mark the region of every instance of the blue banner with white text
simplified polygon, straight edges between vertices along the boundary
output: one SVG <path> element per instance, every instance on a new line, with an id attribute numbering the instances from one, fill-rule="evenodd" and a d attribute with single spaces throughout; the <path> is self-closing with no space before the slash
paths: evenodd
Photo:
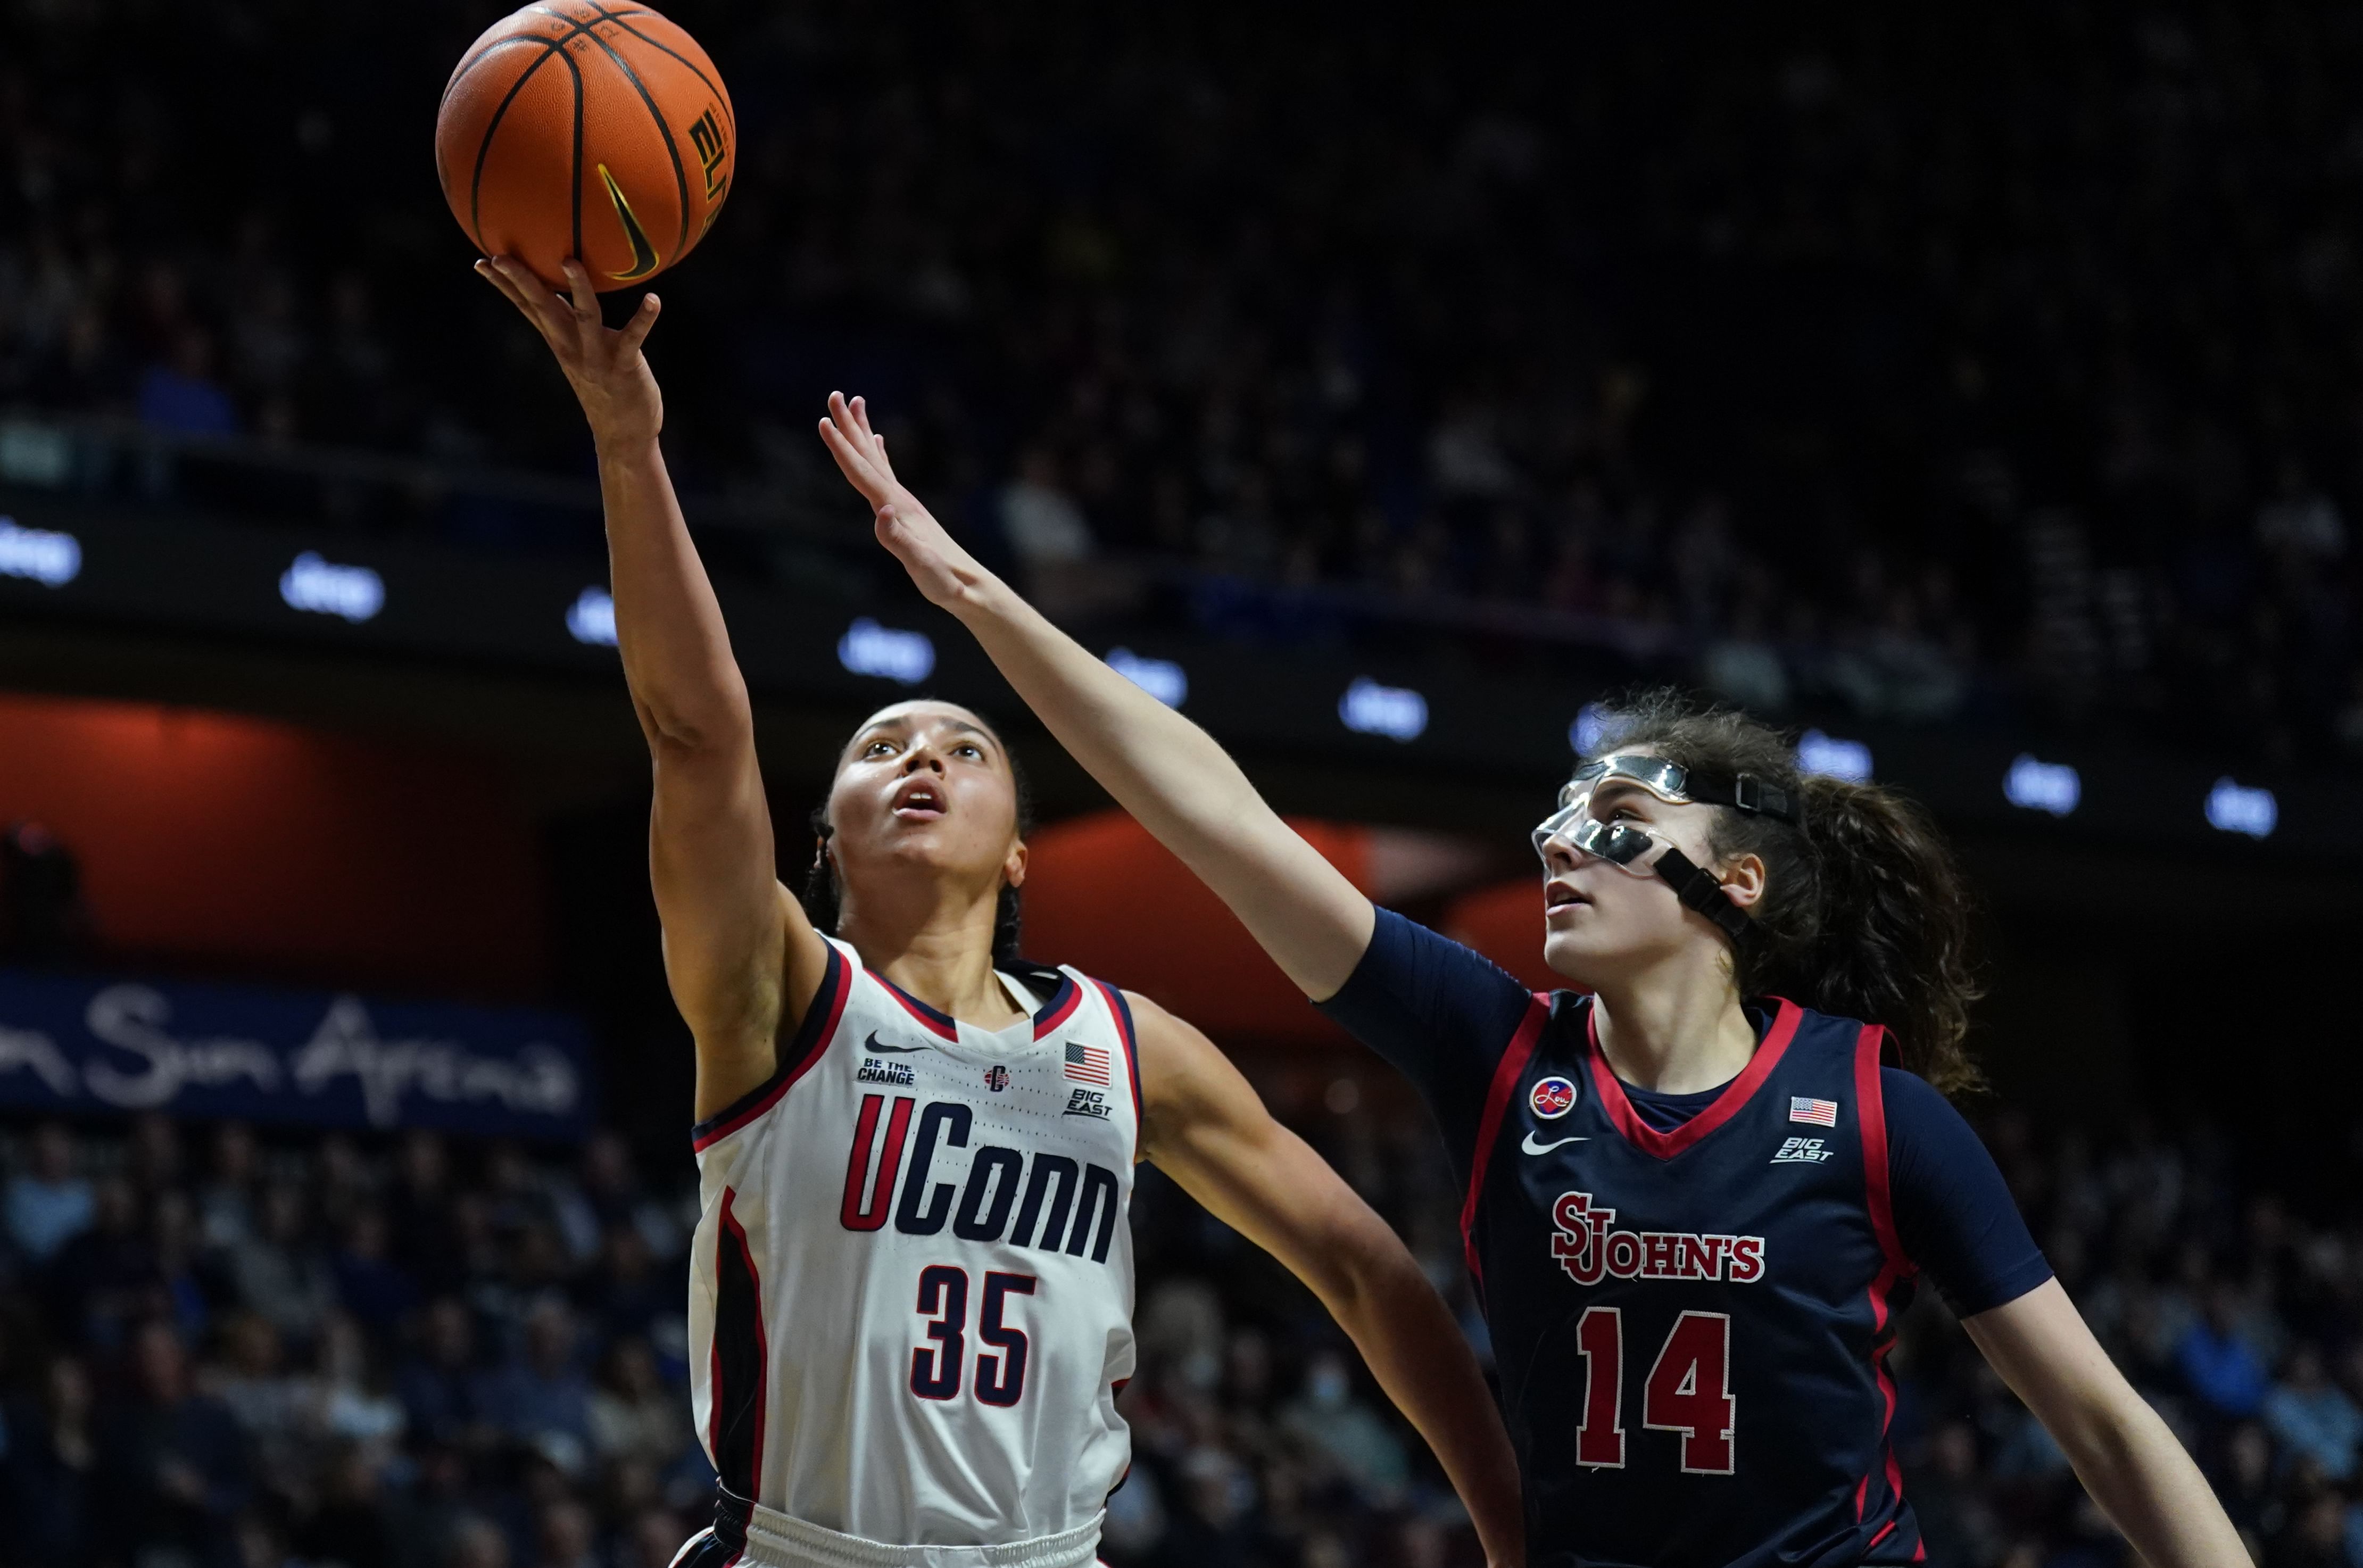
<path id="1" fill-rule="evenodd" d="M 429 1128 L 467 1135 L 576 1140 L 587 1132 L 595 1108 L 590 1050 L 580 1022 L 543 1010 L 389 1001 L 349 995 L 0 970 L 0 1106 L 83 1115 L 157 1110 L 175 1116 L 365 1129 Z"/>

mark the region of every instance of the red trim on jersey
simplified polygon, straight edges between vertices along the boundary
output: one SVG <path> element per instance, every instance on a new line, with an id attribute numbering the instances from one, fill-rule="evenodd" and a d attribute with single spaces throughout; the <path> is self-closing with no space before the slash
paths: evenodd
<path id="1" fill-rule="evenodd" d="M 1597 1001 L 1586 1012 L 1588 1055 L 1593 1084 L 1612 1122 L 1628 1141 L 1644 1152 L 1663 1161 L 1681 1152 L 1731 1119 L 1774 1071 L 1802 1021 L 1802 1009 L 1785 999 L 1772 998 L 1780 1003 L 1774 1021 L 1743 1073 L 1727 1084 L 1722 1094 L 1696 1116 L 1670 1131 L 1661 1131 L 1646 1124 L 1634 1109 L 1625 1089 L 1607 1062 L 1597 1036 Z"/>
<path id="2" fill-rule="evenodd" d="M 1034 1019 L 1034 1038 L 1038 1040 L 1063 1026 L 1072 1016 L 1082 1003 L 1082 994 L 1071 979 L 1062 976 L 1060 994 Z"/>
<path id="3" fill-rule="evenodd" d="M 1917 1271 L 1902 1248 L 1893 1222 L 1889 1154 L 1880 1078 L 1881 1055 L 1886 1031 L 1880 1025 L 1865 1025 L 1858 1034 L 1855 1056 L 1855 1084 L 1865 1169 L 1867 1204 L 1875 1232 L 1891 1268 L 1898 1278 L 1909 1277 Z"/>
<path id="4" fill-rule="evenodd" d="M 700 1151 L 741 1129 L 771 1108 L 828 1052 L 850 995 L 852 966 L 832 944 L 829 967 L 824 980 L 824 994 L 816 994 L 790 1048 L 803 1048 L 803 1057 L 787 1061 L 772 1081 L 708 1121 L 692 1129 L 693 1151 Z"/>
<path id="5" fill-rule="evenodd" d="M 940 1038 L 956 1043 L 960 1040 L 957 1020 L 911 995 L 884 975 L 873 970 L 867 970 L 918 1023 Z"/>
<path id="6" fill-rule="evenodd" d="M 726 1186 L 718 1218 L 720 1229 L 736 1240 L 754 1297 L 753 1325 L 758 1373 L 754 1385 L 749 1495 L 760 1485 L 768 1396 L 768 1343 L 761 1302 L 761 1284 L 748 1240 L 733 1211 L 736 1188 Z M 708 1454 L 720 1455 L 720 1416 L 725 1405 L 720 1351 L 721 1336 L 716 1334 L 711 1352 Z"/>
<path id="7" fill-rule="evenodd" d="M 1886 1362 L 1893 1341 L 1888 1332 L 1891 1292 L 1918 1271 L 1901 1246 L 1892 1214 L 1890 1162 L 1880 1074 L 1885 1029 L 1865 1024 L 1858 1035 L 1854 1067 L 1858 1123 L 1864 1164 L 1866 1206 L 1883 1256 L 1882 1267 L 1869 1289 L 1873 1322 L 1871 1360 L 1882 1402 L 1880 1445 L 1885 1456 L 1885 1478 L 1892 1496 L 1900 1505 L 1903 1487 L 1898 1462 L 1887 1442 L 1897 1404 L 1896 1390 Z M 1863 1516 L 1870 1476 L 1866 1475 L 1857 1488 L 1858 1519 Z M 1892 1521 L 1868 1544 L 1875 1547 L 1893 1527 Z M 1925 1557 L 1925 1541 L 1914 1555 L 1914 1562 Z"/>
<path id="8" fill-rule="evenodd" d="M 1460 1217 L 1465 1258 L 1471 1277 L 1482 1285 L 1482 1274 L 1473 1238 L 1476 1212 L 1507 1104 L 1535 1049 L 1550 1011 L 1548 994 L 1534 993 L 1527 1012 L 1497 1064 L 1482 1112 L 1473 1154 L 1471 1173 Z"/>
<path id="9" fill-rule="evenodd" d="M 1104 982 L 1095 980 L 1092 983 L 1103 993 L 1116 1024 L 1126 1061 L 1128 1083 L 1135 1111 L 1135 1159 L 1138 1162 L 1140 1140 L 1144 1124 L 1143 1104 L 1135 1027 L 1128 1006 L 1121 992 Z"/>

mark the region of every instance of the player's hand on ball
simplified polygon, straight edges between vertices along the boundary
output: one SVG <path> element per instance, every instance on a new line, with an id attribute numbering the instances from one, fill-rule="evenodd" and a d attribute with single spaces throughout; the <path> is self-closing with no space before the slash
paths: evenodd
<path id="1" fill-rule="evenodd" d="M 870 427 L 864 399 L 833 392 L 829 399 L 830 414 L 819 422 L 820 436 L 843 473 L 873 506 L 876 537 L 905 567 L 925 598 L 949 609 L 989 575 L 894 475 L 882 438 Z"/>
<path id="2" fill-rule="evenodd" d="M 563 263 L 571 298 L 560 298 L 518 261 L 505 256 L 478 261 L 474 269 L 510 299 L 547 341 L 582 404 L 599 444 L 621 450 L 655 439 L 662 426 L 662 395 L 640 350 L 661 308 L 656 295 L 645 295 L 631 319 L 620 330 L 605 328 L 589 273 L 573 259 Z"/>

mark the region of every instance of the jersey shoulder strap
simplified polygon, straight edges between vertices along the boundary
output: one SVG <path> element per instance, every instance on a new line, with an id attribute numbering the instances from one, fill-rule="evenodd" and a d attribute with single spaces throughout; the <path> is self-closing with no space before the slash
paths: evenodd
<path id="1" fill-rule="evenodd" d="M 1798 1064 L 1849 1070 L 1867 1028 L 1883 1038 L 1885 1030 L 1848 1018 L 1820 1012 L 1777 996 L 1765 996 L 1751 1003 L 1777 1019 L 1780 1010 L 1794 1008 L 1796 1022 L 1786 1045 L 1791 1059 Z"/>
<path id="2" fill-rule="evenodd" d="M 1137 1140 L 1142 1122 L 1144 1100 L 1135 1018 L 1124 992 L 1115 984 L 1092 977 L 1071 966 L 1062 966 L 1059 973 L 1075 985 L 1079 994 L 1101 1010 L 1119 1042 L 1133 1109 Z"/>
<path id="3" fill-rule="evenodd" d="M 693 1150 L 700 1152 L 756 1120 L 779 1103 L 794 1084 L 820 1061 L 836 1033 L 860 970 L 858 955 L 836 938 L 824 938 L 828 951 L 822 980 L 794 1032 L 775 1041 L 775 1069 L 770 1077 L 714 1117 L 693 1126 Z"/>
<path id="4" fill-rule="evenodd" d="M 1902 1246 L 1894 1217 L 1891 1151 L 1884 1099 L 1883 1059 L 1892 1049 L 1891 1034 L 1883 1026 L 1803 1008 L 1791 1048 L 1794 1066 L 1789 1088 L 1807 1091 L 1792 1098 L 1791 1116 L 1801 1120 L 1800 1106 L 1815 1115 L 1824 1106 L 1836 1127 L 1840 1106 L 1847 1104 L 1857 1132 L 1861 1161 L 1864 1202 L 1886 1262 L 1887 1280 L 1908 1279 L 1917 1273 L 1917 1265 Z"/>

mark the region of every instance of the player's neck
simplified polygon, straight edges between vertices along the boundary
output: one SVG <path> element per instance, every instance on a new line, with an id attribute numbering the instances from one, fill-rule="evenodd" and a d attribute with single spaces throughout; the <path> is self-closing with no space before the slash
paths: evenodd
<path id="1" fill-rule="evenodd" d="M 838 931 L 862 955 L 864 963 L 920 1001 L 957 1019 L 993 1030 L 1004 1028 L 1022 1016 L 993 973 L 993 949 L 998 909 L 997 895 L 981 904 L 967 900 L 849 899 L 842 911 Z"/>
<path id="2" fill-rule="evenodd" d="M 1670 1094 L 1700 1093 L 1729 1082 L 1746 1069 L 1758 1040 L 1726 970 L 1719 970 L 1712 980 L 1656 971 L 1599 987 L 1593 1003 L 1598 1040 L 1609 1065 L 1621 1081 L 1643 1089 Z"/>

